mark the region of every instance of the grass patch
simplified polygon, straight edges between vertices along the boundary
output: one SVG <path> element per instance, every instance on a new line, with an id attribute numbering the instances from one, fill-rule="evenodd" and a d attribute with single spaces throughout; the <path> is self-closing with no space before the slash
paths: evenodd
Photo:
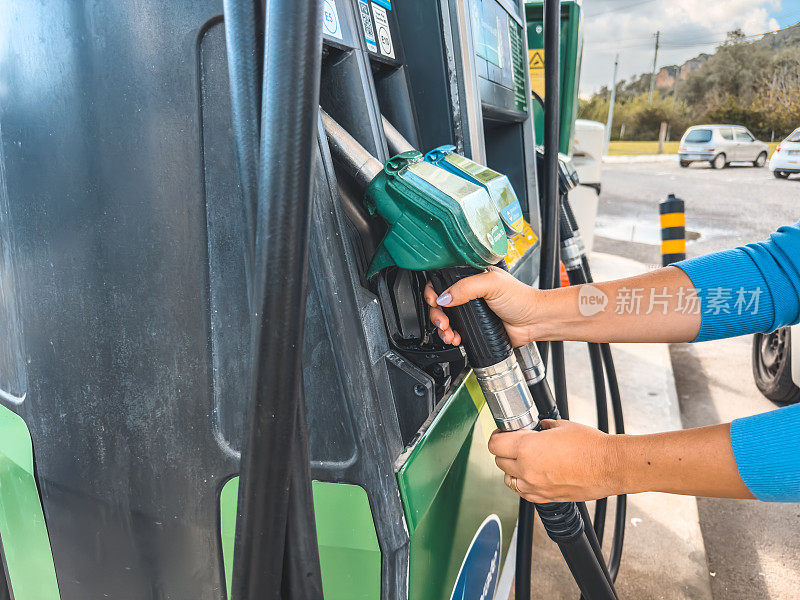
<path id="1" fill-rule="evenodd" d="M 658 141 L 611 141 L 609 145 L 609 155 L 653 155 L 658 153 Z M 677 154 L 679 143 L 678 141 L 664 142 L 664 154 Z"/>
<path id="2" fill-rule="evenodd" d="M 654 155 L 658 153 L 658 141 L 611 141 L 609 145 L 609 155 Z M 663 154 L 678 154 L 679 141 L 664 142 Z M 768 143 L 769 148 L 768 152 L 770 157 L 775 150 L 779 142 Z"/>

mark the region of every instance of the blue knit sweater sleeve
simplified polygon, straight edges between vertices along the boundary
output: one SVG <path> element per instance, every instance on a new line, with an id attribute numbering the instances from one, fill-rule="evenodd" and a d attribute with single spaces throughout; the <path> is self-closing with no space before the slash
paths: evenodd
<path id="1" fill-rule="evenodd" d="M 767 332 L 800 321 L 800 223 L 782 227 L 765 241 L 691 259 L 676 263 L 691 279 L 700 299 L 699 308 L 702 314 L 702 326 L 695 341 L 712 340 L 759 332 Z"/>
<path id="2" fill-rule="evenodd" d="M 689 277 L 699 298 L 697 308 L 702 316 L 701 329 L 695 341 L 704 341 L 760 332 L 767 332 L 800 321 L 800 224 L 782 227 L 765 241 L 676 263 Z M 739 472 L 745 484 L 756 497 L 764 501 L 800 502 L 800 404 L 790 407 L 733 421 L 731 425 L 731 443 Z"/>

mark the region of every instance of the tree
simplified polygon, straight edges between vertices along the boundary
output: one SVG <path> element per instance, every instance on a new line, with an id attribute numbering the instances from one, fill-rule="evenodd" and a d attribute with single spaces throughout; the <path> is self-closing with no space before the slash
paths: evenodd
<path id="1" fill-rule="evenodd" d="M 773 34 L 751 42 L 740 29 L 730 32 L 725 41 L 698 69 L 677 85 L 677 94 L 657 95 L 652 105 L 645 101 L 651 75 L 647 73 L 621 81 L 617 84 L 613 139 L 617 139 L 620 126 L 625 125 L 626 139 L 656 139 L 661 121 L 667 121 L 672 132 L 683 131 L 687 126 L 705 123 L 728 123 L 745 125 L 757 136 L 768 138 L 773 132 L 780 137 L 800 125 L 800 24 Z M 610 94 L 606 86 L 597 94 L 579 103 L 579 117 L 605 122 Z"/>

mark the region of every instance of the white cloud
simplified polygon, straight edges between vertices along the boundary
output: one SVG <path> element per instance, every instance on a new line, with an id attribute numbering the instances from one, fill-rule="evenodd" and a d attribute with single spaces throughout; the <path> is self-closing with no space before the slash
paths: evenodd
<path id="1" fill-rule="evenodd" d="M 702 0 L 587 0 L 583 3 L 584 17 L 584 46 L 581 85 L 582 94 L 592 93 L 604 84 L 609 85 L 612 77 L 614 56 L 618 51 L 620 56 L 619 79 L 652 70 L 654 35 L 657 30 L 661 30 L 661 43 L 658 56 L 658 67 L 681 63 L 703 52 L 713 52 L 714 47 L 725 38 L 727 32 L 739 28 L 749 35 L 779 28 L 777 20 L 772 16 L 781 10 L 781 0 L 725 0 L 721 2 Z"/>

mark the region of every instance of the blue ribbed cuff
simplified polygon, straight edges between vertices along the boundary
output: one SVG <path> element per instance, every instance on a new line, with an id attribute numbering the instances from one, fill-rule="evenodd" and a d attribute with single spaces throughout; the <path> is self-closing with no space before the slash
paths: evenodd
<path id="1" fill-rule="evenodd" d="M 762 275 L 750 256 L 742 249 L 732 249 L 686 260 L 674 264 L 688 275 L 698 292 L 702 321 L 701 328 L 694 342 L 720 339 L 769 330 L 774 320 L 774 301 Z"/>
<path id="2" fill-rule="evenodd" d="M 800 404 L 736 420 L 731 423 L 731 443 L 739 473 L 746 486 L 758 499 L 767 502 L 800 502 Z"/>

